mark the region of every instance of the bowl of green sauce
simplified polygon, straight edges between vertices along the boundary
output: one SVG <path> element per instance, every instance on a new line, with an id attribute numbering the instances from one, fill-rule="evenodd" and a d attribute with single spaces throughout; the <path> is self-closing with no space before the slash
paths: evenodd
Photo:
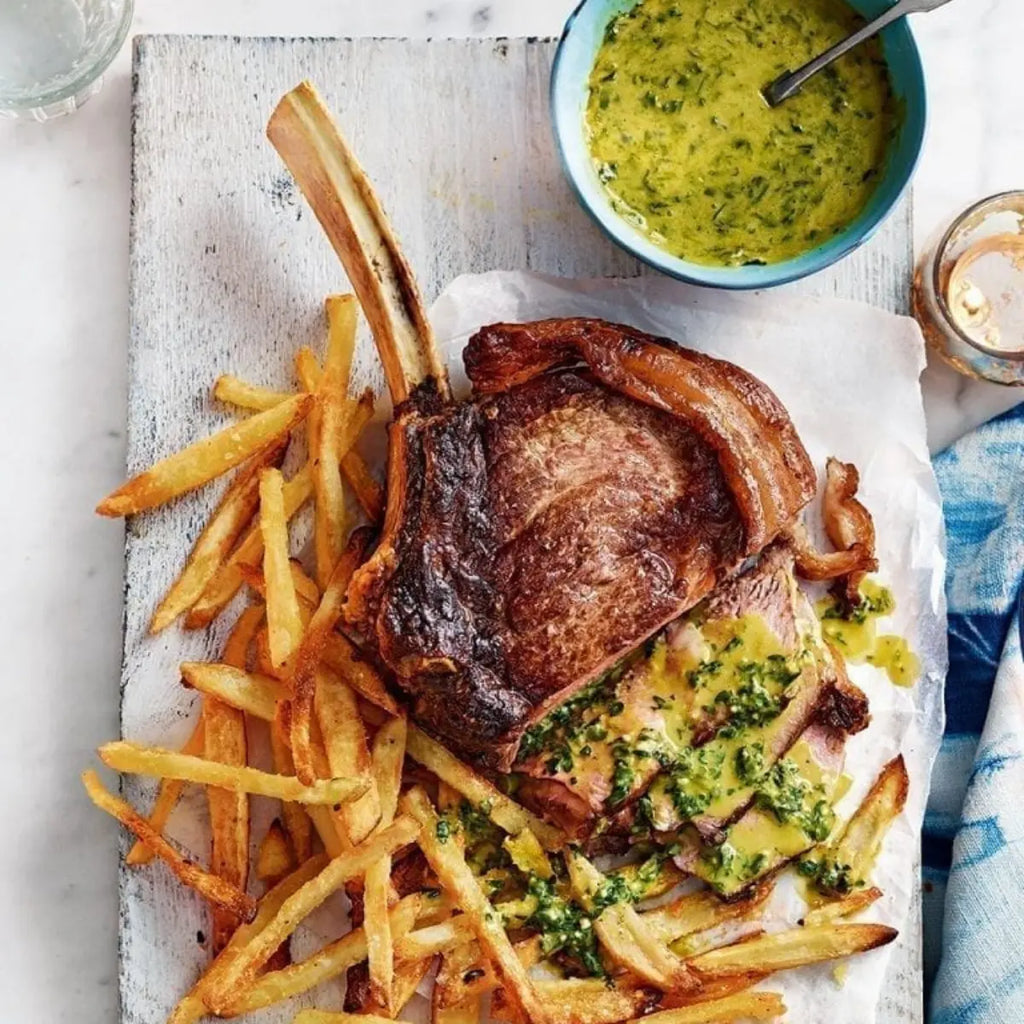
<path id="1" fill-rule="evenodd" d="M 812 79 L 798 94 L 772 110 L 760 90 L 784 71 L 794 69 L 886 8 L 886 0 L 584 0 L 567 21 L 552 69 L 551 102 L 555 135 L 567 175 L 582 204 L 614 241 L 648 264 L 680 280 L 723 288 L 765 288 L 801 278 L 827 267 L 869 239 L 903 194 L 916 166 L 924 135 L 926 101 L 921 59 L 906 21 L 895 23 Z"/>

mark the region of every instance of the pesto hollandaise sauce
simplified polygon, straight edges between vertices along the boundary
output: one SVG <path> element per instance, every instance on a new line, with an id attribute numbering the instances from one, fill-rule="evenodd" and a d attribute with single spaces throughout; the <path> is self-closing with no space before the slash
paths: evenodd
<path id="1" fill-rule="evenodd" d="M 892 683 L 904 687 L 912 687 L 922 672 L 920 660 L 910 648 L 906 639 L 896 634 L 878 634 L 877 620 L 888 616 L 895 610 L 895 603 L 891 592 L 875 580 L 867 578 L 860 585 L 861 601 L 851 609 L 845 608 L 831 598 L 820 601 L 816 607 L 825 637 L 841 652 L 845 660 L 852 663 L 870 663 L 885 671 Z"/>
<path id="2" fill-rule="evenodd" d="M 594 166 L 617 212 L 667 252 L 695 263 L 714 266 L 776 263 L 809 251 L 845 229 L 865 207 L 880 178 L 887 150 L 900 122 L 879 40 L 865 43 L 823 71 L 778 108 L 770 109 L 759 91 L 786 70 L 796 68 L 854 30 L 863 20 L 842 0 L 643 0 L 609 22 L 589 79 L 586 127 Z"/>

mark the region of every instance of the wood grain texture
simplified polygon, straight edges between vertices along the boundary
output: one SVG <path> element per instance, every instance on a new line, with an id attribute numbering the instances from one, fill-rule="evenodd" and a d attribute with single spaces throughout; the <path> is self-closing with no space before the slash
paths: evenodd
<path id="1" fill-rule="evenodd" d="M 338 261 L 264 136 L 264 124 L 278 97 L 304 77 L 317 83 L 380 194 L 428 302 L 458 273 L 503 268 L 579 277 L 634 275 L 640 267 L 606 241 L 576 204 L 558 168 L 547 117 L 547 83 L 553 43 L 534 40 L 291 40 L 152 36 L 136 38 L 131 256 L 131 313 L 128 470 L 132 473 L 228 420 L 229 413 L 208 398 L 212 381 L 224 371 L 281 389 L 292 382 L 291 358 L 298 345 L 323 343 L 322 296 L 346 287 Z M 216 486 L 129 522 L 126 547 L 122 728 L 125 737 L 168 745 L 184 741 L 191 728 L 195 697 L 178 685 L 177 664 L 211 657 L 219 650 L 232 614 L 208 632 L 186 633 L 174 627 L 151 639 L 145 630 L 156 603 L 169 586 L 221 490 Z M 121 983 L 123 1024 L 160 1022 L 206 960 L 209 926 L 205 909 L 159 867 L 121 871 Z M 905 200 L 872 241 L 838 267 L 792 287 L 797 292 L 860 299 L 893 311 L 906 311 L 910 276 L 910 206 Z M 908 1024 L 922 1020 L 919 911 L 915 909 L 895 960 L 880 1021 Z M 197 852 L 205 849 L 204 806 L 199 794 L 190 794 L 170 822 L 169 834 Z M 383 390 L 379 362 L 364 330 L 353 367 L 354 384 Z M 148 806 L 153 786 L 129 779 L 124 792 L 134 803 Z M 294 1006 L 253 1016 L 264 1022 L 290 1021 Z M 318 993 L 318 1005 L 339 1006 L 337 990 Z"/>

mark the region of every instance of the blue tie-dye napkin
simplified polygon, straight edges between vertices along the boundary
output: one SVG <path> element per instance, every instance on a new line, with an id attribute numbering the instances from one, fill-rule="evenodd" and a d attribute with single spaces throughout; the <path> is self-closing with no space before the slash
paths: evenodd
<path id="1" fill-rule="evenodd" d="M 935 769 L 924 829 L 925 937 L 925 979 L 931 983 L 930 1020 L 933 1024 L 1019 1024 L 1024 1018 L 1024 672 L 1018 604 L 1024 560 L 1024 406 L 1020 406 L 970 433 L 934 459 L 948 532 L 949 675 L 946 687 L 947 727 Z"/>

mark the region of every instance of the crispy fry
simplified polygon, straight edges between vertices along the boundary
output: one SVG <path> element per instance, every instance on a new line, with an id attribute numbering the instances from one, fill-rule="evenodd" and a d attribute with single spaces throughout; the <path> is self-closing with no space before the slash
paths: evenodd
<path id="1" fill-rule="evenodd" d="M 516 835 L 528 827 L 547 850 L 560 849 L 567 841 L 565 835 L 531 813 L 504 794 L 414 725 L 409 725 L 407 741 L 407 754 L 462 794 L 474 805 L 489 807 L 488 815 L 493 822 L 512 835 Z"/>
<path id="2" fill-rule="evenodd" d="M 326 586 L 334 566 L 344 547 L 347 530 L 344 492 L 342 486 L 340 463 L 343 453 L 339 448 L 340 435 L 347 415 L 347 390 L 355 339 L 357 310 L 354 295 L 328 296 L 325 304 L 328 323 L 328 340 L 323 372 L 317 394 L 321 419 L 314 469 L 314 483 L 316 498 L 316 525 L 315 542 L 318 580 L 322 588 Z"/>
<path id="3" fill-rule="evenodd" d="M 245 409 L 256 411 L 266 411 L 293 397 L 290 393 L 277 391 L 247 382 L 233 375 L 227 374 L 220 376 L 214 384 L 213 397 L 219 401 Z"/>
<path id="4" fill-rule="evenodd" d="M 908 793 L 909 781 L 903 757 L 900 755 L 887 763 L 836 841 L 828 845 L 823 852 L 813 854 L 808 860 L 821 862 L 822 869 L 817 876 L 818 886 L 827 893 L 841 895 L 857 885 L 865 884 L 870 876 L 884 837 L 892 823 L 903 809 Z"/>
<path id="5" fill-rule="evenodd" d="M 225 643 L 223 658 L 225 665 L 244 671 L 247 667 L 250 648 L 265 617 L 265 607 L 258 603 L 246 607 L 236 621 Z"/>
<path id="6" fill-rule="evenodd" d="M 320 592 L 318 586 L 306 573 L 297 559 L 291 558 L 288 563 L 300 608 L 300 613 L 315 609 L 320 599 Z M 253 589 L 262 600 L 266 598 L 266 582 L 264 574 L 260 567 L 242 564 L 239 568 L 243 581 Z"/>
<path id="7" fill-rule="evenodd" d="M 260 1009 L 299 995 L 342 974 L 346 969 L 364 960 L 367 954 L 365 937 L 362 927 L 357 927 L 296 965 L 262 975 L 243 997 L 226 1011 L 225 1016 L 234 1016 Z M 395 935 L 402 935 L 412 927 L 427 905 L 434 902 L 422 894 L 414 894 L 400 901 L 389 911 L 389 923 Z"/>
<path id="8" fill-rule="evenodd" d="M 211 857 L 211 870 L 244 891 L 248 883 L 250 825 L 248 796 L 243 793 L 232 793 L 210 786 L 207 791 L 212 836 Z M 243 766 L 247 764 L 247 739 L 244 715 L 238 710 L 208 695 L 204 700 L 205 740 L 205 756 L 211 760 Z M 263 608 L 254 605 L 239 616 L 225 645 L 224 656 L 227 662 L 244 670 L 249 645 L 263 616 Z M 213 950 L 215 956 L 225 946 L 240 923 L 236 917 L 223 909 L 215 908 L 213 914 Z"/>
<path id="9" fill-rule="evenodd" d="M 638 977 L 664 991 L 677 990 L 687 991 L 696 987 L 696 983 L 687 967 L 664 946 L 649 930 L 631 904 L 618 902 L 597 911 L 594 929 L 604 948 L 613 959 Z M 604 875 L 578 852 L 567 852 L 566 859 L 571 884 L 576 897 L 588 911 L 594 910 L 594 900 L 606 882 Z"/>
<path id="10" fill-rule="evenodd" d="M 317 875 L 285 901 L 276 915 L 230 962 L 221 968 L 214 967 L 208 974 L 203 996 L 206 1006 L 215 1013 L 225 1011 L 242 998 L 255 979 L 258 971 L 277 948 L 309 914 L 349 879 L 365 873 L 366 868 L 383 854 L 390 853 L 415 838 L 418 830 L 417 823 L 406 817 L 400 817 L 389 827 L 343 856 L 334 859 Z"/>
<path id="11" fill-rule="evenodd" d="M 257 857 L 256 874 L 259 879 L 272 886 L 285 877 L 295 868 L 295 862 L 287 835 L 280 819 L 274 819 L 259 846 Z"/>
<path id="12" fill-rule="evenodd" d="M 546 1017 L 531 981 L 517 956 L 501 924 L 479 886 L 456 843 L 442 842 L 437 833 L 439 818 L 422 789 L 415 787 L 402 798 L 400 808 L 415 817 L 421 826 L 420 845 L 427 860 L 445 888 L 472 922 L 481 945 L 488 955 L 498 966 L 504 982 L 509 988 L 518 1007 L 536 1024 L 544 1024 Z"/>
<path id="13" fill-rule="evenodd" d="M 336 1011 L 326 1011 L 314 1009 L 307 1009 L 299 1012 L 293 1020 L 292 1024 L 391 1024 L 391 1018 L 384 1016 L 367 1013 L 352 1013 Z"/>
<path id="14" fill-rule="evenodd" d="M 431 1003 L 431 1024 L 479 1024 L 481 1011 L 481 998 L 478 994 L 458 995 L 458 987 L 468 971 L 474 969 L 479 955 L 479 944 L 473 941 L 464 943 L 442 957 L 432 992 Z"/>
<path id="15" fill-rule="evenodd" d="M 212 839 L 210 870 L 244 892 L 247 886 L 249 862 L 249 801 L 246 793 L 226 791 L 217 787 L 208 787 L 207 791 Z M 205 741 L 205 755 L 208 760 L 236 766 L 245 766 L 247 762 L 247 746 L 244 716 L 241 712 L 208 696 L 204 701 Z M 225 946 L 240 922 L 233 913 L 222 908 L 215 908 L 213 914 L 213 948 L 215 955 Z"/>
<path id="16" fill-rule="evenodd" d="M 363 896 L 364 924 L 367 939 L 369 984 L 374 998 L 391 1016 L 396 1012 L 393 996 L 394 957 L 393 938 L 389 922 L 388 907 L 390 893 L 391 857 L 385 855 L 366 871 Z M 376 733 L 371 754 L 371 769 L 379 799 L 380 827 L 386 827 L 394 819 L 400 790 L 407 732 L 405 718 L 398 717 L 387 721 Z"/>
<path id="17" fill-rule="evenodd" d="M 388 692 L 383 679 L 370 663 L 362 658 L 357 650 L 345 636 L 335 632 L 328 635 L 323 650 L 323 663 L 342 677 L 365 700 L 392 715 L 399 715 L 399 708 L 394 699 Z"/>
<path id="18" fill-rule="evenodd" d="M 351 409 L 346 429 L 349 440 L 343 440 L 339 447 L 344 453 L 341 464 L 342 472 L 371 522 L 377 523 L 383 518 L 385 502 L 383 488 L 374 478 L 361 455 L 354 448 L 355 443 L 373 412 L 373 396 L 371 392 L 365 392 Z M 315 356 L 308 347 L 303 347 L 296 355 L 296 370 L 303 389 L 312 393 L 317 391 L 320 385 L 322 373 Z M 310 451 L 319 452 L 318 435 L 313 428 L 314 419 L 319 430 L 319 410 L 313 410 L 310 415 Z"/>
<path id="19" fill-rule="evenodd" d="M 276 704 L 270 727 L 271 752 L 275 769 L 279 774 L 294 775 L 294 765 L 289 743 L 290 731 L 290 705 L 285 701 L 280 701 Z M 292 801 L 282 801 L 282 815 L 296 858 L 300 863 L 312 853 L 313 824 L 307 809 Z M 319 820 L 330 817 L 328 807 L 310 808 Z M 325 843 L 329 853 L 333 855 L 335 851 Z"/>
<path id="20" fill-rule="evenodd" d="M 299 778 L 309 783 L 315 775 L 310 747 L 310 731 L 316 687 L 316 670 L 321 660 L 326 642 L 340 617 L 347 589 L 353 573 L 361 562 L 369 541 L 369 534 L 362 529 L 353 533 L 330 575 L 317 608 L 311 619 L 293 659 L 293 671 L 291 679 L 292 701 L 292 721 L 291 744 Z"/>
<path id="21" fill-rule="evenodd" d="M 95 510 L 101 515 L 115 517 L 131 515 L 159 505 L 196 488 L 239 464 L 269 445 L 274 444 L 283 438 L 306 417 L 315 399 L 311 395 L 299 394 L 267 411 L 235 424 L 168 457 L 126 483 L 102 500 Z"/>
<path id="22" fill-rule="evenodd" d="M 167 822 L 183 791 L 185 784 L 183 780 L 161 779 L 154 806 L 147 820 L 154 831 L 161 834 L 165 829 Z M 181 749 L 182 754 L 197 755 L 203 753 L 205 742 L 203 719 L 201 714 L 193 732 Z M 139 866 L 149 863 L 155 854 L 141 840 L 137 840 L 126 856 L 126 865 Z"/>
<path id="23" fill-rule="evenodd" d="M 115 770 L 164 778 L 177 778 L 196 783 L 303 803 L 324 804 L 344 803 L 357 798 L 366 790 L 368 784 L 363 779 L 343 778 L 316 781 L 312 786 L 303 786 L 296 777 L 266 773 L 254 768 L 223 765 L 206 759 L 151 747 L 146 747 L 124 741 L 115 741 L 99 747 L 99 754 L 104 763 Z"/>
<path id="24" fill-rule="evenodd" d="M 256 915 L 252 921 L 239 927 L 227 945 L 185 997 L 178 1003 L 167 1024 L 195 1024 L 206 1015 L 206 1007 L 202 997 L 210 975 L 214 970 L 223 971 L 239 954 L 242 949 L 274 919 L 284 902 L 303 886 L 322 871 L 329 861 L 322 855 L 308 860 L 264 895 L 257 905 Z"/>
<path id="25" fill-rule="evenodd" d="M 761 908 L 773 889 L 773 884 L 766 884 L 756 888 L 747 898 L 731 902 L 725 901 L 707 889 L 686 894 L 658 908 L 641 914 L 645 926 L 650 934 L 663 944 L 669 945 L 684 936 L 703 931 L 745 916 Z"/>
<path id="26" fill-rule="evenodd" d="M 343 456 L 341 464 L 342 472 L 353 493 L 371 523 L 377 524 L 383 519 L 385 508 L 385 498 L 383 488 L 373 475 L 362 456 L 353 447 Z"/>
<path id="27" fill-rule="evenodd" d="M 228 559 L 218 570 L 187 615 L 185 621 L 186 628 L 193 629 L 205 627 L 229 604 L 245 580 L 240 567 L 247 565 L 254 566 L 260 564 L 263 553 L 263 540 L 260 524 L 255 522 Z M 313 490 L 311 468 L 308 463 L 284 484 L 284 504 L 286 517 L 290 521 L 312 496 Z"/>
<path id="28" fill-rule="evenodd" d="M 89 797 L 97 807 L 119 820 L 151 849 L 153 853 L 167 864 L 182 883 L 191 888 L 212 904 L 226 909 L 242 920 L 251 920 L 257 911 L 255 901 L 229 882 L 202 869 L 185 858 L 161 835 L 153 830 L 151 825 L 126 802 L 108 792 L 94 771 L 85 771 L 81 777 Z"/>
<path id="29" fill-rule="evenodd" d="M 191 607 L 200 597 L 255 512 L 259 502 L 259 476 L 263 468 L 280 465 L 288 441 L 284 439 L 260 452 L 241 468 L 227 489 L 213 514 L 196 541 L 181 573 L 154 613 L 150 626 L 150 633 L 160 632 Z"/>
<path id="30" fill-rule="evenodd" d="M 381 817 L 379 796 L 370 772 L 370 754 L 365 727 L 360 719 L 354 693 L 342 679 L 325 667 L 316 671 L 315 711 L 323 738 L 330 772 L 333 777 L 360 779 L 367 783 L 365 793 L 341 809 L 349 842 L 353 844 L 361 842 L 373 831 Z"/>
<path id="31" fill-rule="evenodd" d="M 278 470 L 269 469 L 262 472 L 260 478 L 260 522 L 264 547 L 264 575 L 266 583 L 266 611 L 271 657 L 274 667 L 281 667 L 300 644 L 303 629 L 298 600 L 289 562 L 287 521 L 283 496 L 283 478 Z"/>
<path id="32" fill-rule="evenodd" d="M 829 924 L 798 928 L 762 935 L 756 938 L 705 952 L 686 962 L 702 978 L 714 978 L 754 972 L 773 972 L 839 958 L 876 948 L 892 941 L 898 933 L 894 928 L 877 924 Z"/>
<path id="33" fill-rule="evenodd" d="M 802 923 L 808 926 L 822 925 L 848 917 L 865 909 L 883 896 L 882 890 L 872 887 L 865 889 L 858 890 L 839 899 L 833 900 L 813 908 L 806 913 Z"/>
<path id="34" fill-rule="evenodd" d="M 283 685 L 275 678 L 258 673 L 251 673 L 227 664 L 186 662 L 179 667 L 185 684 L 232 707 L 267 721 L 272 721 L 277 702 L 283 695 Z"/>
<path id="35" fill-rule="evenodd" d="M 661 997 L 657 991 L 623 979 L 613 983 L 601 978 L 568 978 L 559 980 L 537 982 L 537 989 L 552 1024 L 614 1024 L 636 1016 L 657 1005 Z M 518 1017 L 507 1004 L 503 990 L 499 989 L 492 1000 L 491 1015 L 498 1020 L 519 1021 Z"/>
<path id="36" fill-rule="evenodd" d="M 786 1006 L 779 994 L 764 992 L 744 992 L 716 1000 L 658 1012 L 642 1018 L 644 1024 L 731 1024 L 738 1020 L 749 1020 L 764 1021 L 773 1020 L 786 1012 Z"/>

